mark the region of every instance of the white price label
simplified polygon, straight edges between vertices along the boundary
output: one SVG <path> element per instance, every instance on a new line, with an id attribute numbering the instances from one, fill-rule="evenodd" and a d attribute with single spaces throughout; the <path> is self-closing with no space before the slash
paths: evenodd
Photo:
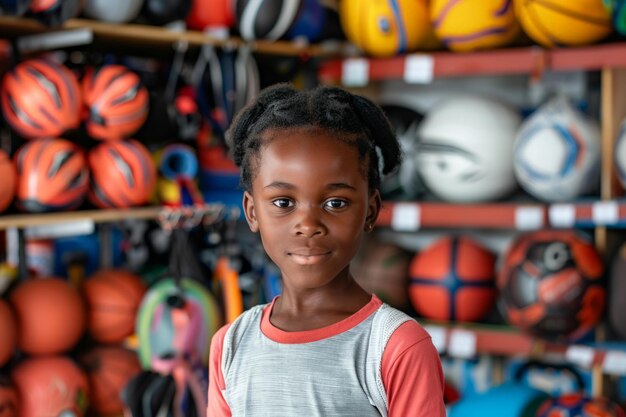
<path id="1" fill-rule="evenodd" d="M 517 207 L 515 211 L 515 222 L 517 230 L 537 230 L 543 228 L 544 224 L 544 210 L 540 207 Z"/>
<path id="2" fill-rule="evenodd" d="M 413 203 L 397 203 L 393 208 L 391 223 L 392 230 L 401 231 L 414 231 L 419 230 L 421 222 L 420 215 L 420 205 Z"/>
<path id="3" fill-rule="evenodd" d="M 359 87 L 366 86 L 369 81 L 369 60 L 362 58 L 348 58 L 343 61 L 342 66 L 342 84 L 347 87 Z"/>
<path id="4" fill-rule="evenodd" d="M 618 375 L 626 375 L 626 352 L 618 351 L 608 351 L 605 356 L 603 363 L 603 369 L 607 374 Z"/>
<path id="5" fill-rule="evenodd" d="M 451 356 L 455 357 L 468 359 L 476 356 L 477 342 L 476 334 L 470 331 L 462 329 L 455 329 L 451 331 L 448 348 L 448 352 Z"/>
<path id="6" fill-rule="evenodd" d="M 432 82 L 434 78 L 434 60 L 431 55 L 421 54 L 410 54 L 405 57 L 404 62 L 404 82 L 412 84 L 428 84 Z"/>
<path id="7" fill-rule="evenodd" d="M 596 225 L 611 225 L 617 223 L 619 220 L 619 207 L 616 201 L 607 201 L 605 202 L 598 202 L 593 204 L 592 209 L 592 216 L 593 220 Z"/>
<path id="8" fill-rule="evenodd" d="M 592 348 L 584 346 L 576 345 L 572 345 L 567 348 L 566 353 L 566 357 L 567 361 L 575 365 L 585 368 L 591 368 L 595 356 L 595 352 Z"/>
<path id="9" fill-rule="evenodd" d="M 29 227 L 25 229 L 25 237 L 32 239 L 45 239 L 84 235 L 92 234 L 95 230 L 95 224 L 92 220 L 86 219 L 85 220 L 66 222 Z"/>
<path id="10" fill-rule="evenodd" d="M 570 204 L 552 204 L 549 209 L 549 221 L 551 226 L 555 228 L 571 228 L 575 225 L 576 219 L 576 214 L 575 207 Z"/>
<path id="11" fill-rule="evenodd" d="M 446 330 L 444 327 L 433 325 L 425 325 L 424 328 L 429 334 L 431 338 L 433 344 L 439 353 L 445 352 L 446 348 Z"/>

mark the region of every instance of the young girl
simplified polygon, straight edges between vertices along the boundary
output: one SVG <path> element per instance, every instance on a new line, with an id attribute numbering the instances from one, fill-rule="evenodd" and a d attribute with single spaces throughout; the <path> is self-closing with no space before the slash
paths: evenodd
<path id="1" fill-rule="evenodd" d="M 344 416 L 444 417 L 443 376 L 438 354 L 429 336 L 417 322 L 368 293 L 355 282 L 349 267 L 364 234 L 372 231 L 381 206 L 379 190 L 380 177 L 396 168 L 402 158 L 399 145 L 381 109 L 368 99 L 334 87 L 319 87 L 312 90 L 298 91 L 287 85 L 277 85 L 262 92 L 256 101 L 241 111 L 233 123 L 227 138 L 236 164 L 241 167 L 241 183 L 244 189 L 243 205 L 246 219 L 251 230 L 259 233 L 266 252 L 281 271 L 284 291 L 269 304 L 254 307 L 216 333 L 212 340 L 209 373 L 208 416 L 332 417 Z"/>

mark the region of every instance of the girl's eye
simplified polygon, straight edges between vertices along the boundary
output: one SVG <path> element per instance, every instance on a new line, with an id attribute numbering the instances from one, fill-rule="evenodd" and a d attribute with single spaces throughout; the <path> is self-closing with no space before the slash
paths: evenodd
<path id="1" fill-rule="evenodd" d="M 347 202 L 345 200 L 337 199 L 330 199 L 332 200 L 328 200 L 325 204 L 326 207 L 333 209 L 339 209 L 343 208 L 347 206 Z"/>
<path id="2" fill-rule="evenodd" d="M 271 202 L 277 207 L 282 208 L 288 208 L 293 206 L 293 202 L 291 200 L 283 198 L 279 199 L 276 199 Z"/>

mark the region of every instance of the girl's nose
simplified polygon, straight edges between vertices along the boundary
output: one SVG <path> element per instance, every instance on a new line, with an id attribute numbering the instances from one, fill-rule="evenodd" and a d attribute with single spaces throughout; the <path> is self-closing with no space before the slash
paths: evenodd
<path id="1" fill-rule="evenodd" d="M 310 237 L 326 233 L 326 229 L 318 213 L 319 209 L 315 207 L 302 207 L 300 210 L 300 214 L 294 226 L 295 235 Z"/>

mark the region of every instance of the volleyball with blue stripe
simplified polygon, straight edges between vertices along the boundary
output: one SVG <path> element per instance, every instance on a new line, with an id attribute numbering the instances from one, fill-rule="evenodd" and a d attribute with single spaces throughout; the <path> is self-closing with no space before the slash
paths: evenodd
<path id="1" fill-rule="evenodd" d="M 436 35 L 450 50 L 464 52 L 485 49 L 491 49 L 508 45 L 519 37 L 521 29 L 514 12 L 513 0 L 431 0 L 430 16 Z"/>
<path id="2" fill-rule="evenodd" d="M 597 123 L 577 109 L 573 105 L 566 97 L 560 96 L 551 100 L 536 110 L 522 125 L 516 137 L 514 147 L 514 167 L 517 180 L 524 190 L 538 199 L 550 202 L 569 201 L 593 191 L 599 183 L 600 165 L 600 131 Z"/>
<path id="3" fill-rule="evenodd" d="M 392 56 L 397 54 L 415 51 L 426 42 L 430 31 L 430 26 L 427 0 L 380 0 L 374 1 L 352 0 L 342 0 L 339 5 L 340 24 L 347 38 L 367 54 L 374 56 Z"/>
<path id="4" fill-rule="evenodd" d="M 464 236 L 447 236 L 437 240 L 413 258 L 410 267 L 410 276 L 409 297 L 412 305 L 418 314 L 429 319 L 445 321 L 481 321 L 494 307 L 496 298 L 495 275 L 495 254 L 471 238 Z"/>

